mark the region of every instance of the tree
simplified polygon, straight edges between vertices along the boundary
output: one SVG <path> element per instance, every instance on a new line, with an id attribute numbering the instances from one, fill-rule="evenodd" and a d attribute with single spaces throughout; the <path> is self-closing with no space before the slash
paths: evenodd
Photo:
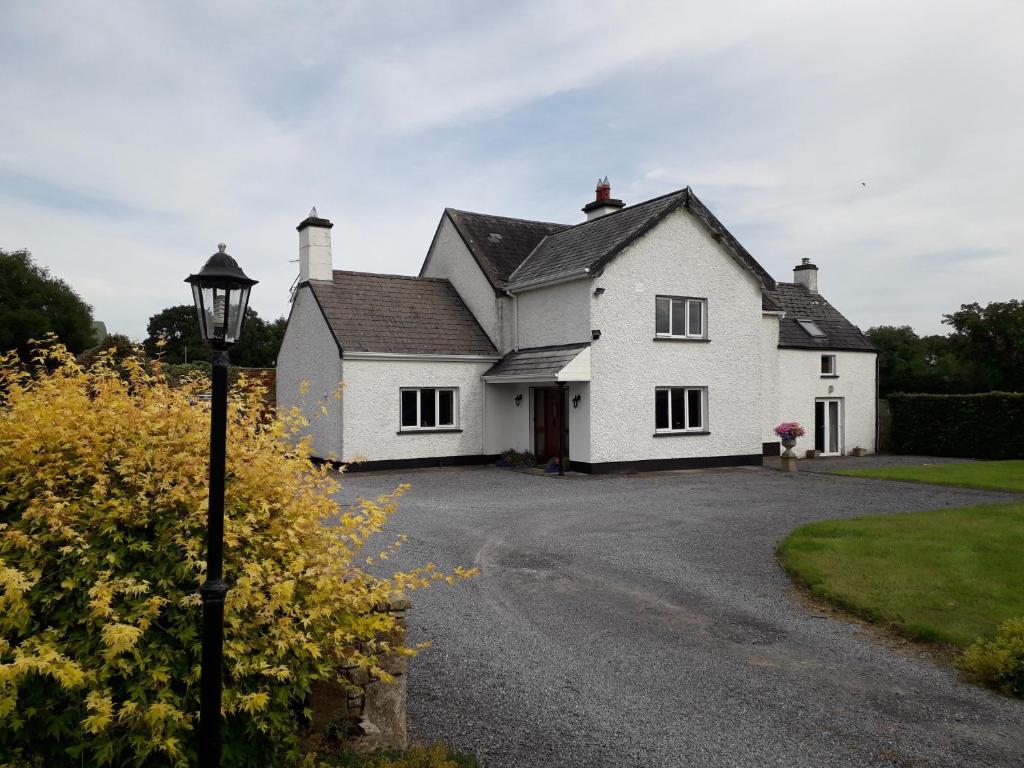
<path id="1" fill-rule="evenodd" d="M 29 343 L 30 339 L 42 339 L 51 332 L 74 353 L 79 353 L 94 344 L 92 310 L 66 282 L 50 275 L 48 270 L 35 264 L 28 250 L 8 252 L 0 249 L 0 352 L 14 349 L 22 359 L 27 359 L 31 347 Z"/>
<path id="2" fill-rule="evenodd" d="M 208 359 L 209 350 L 201 338 L 194 305 L 177 305 L 165 309 L 150 318 L 147 328 L 147 337 L 144 343 L 147 353 L 152 356 L 161 353 L 164 361 L 170 363 L 195 362 Z M 287 321 L 283 318 L 267 323 L 251 308 L 247 308 L 241 339 L 231 349 L 231 360 L 234 365 L 245 367 L 274 367 Z M 167 341 L 161 350 L 157 343 L 161 337 Z"/>
<path id="3" fill-rule="evenodd" d="M 960 311 L 944 315 L 943 322 L 953 327 L 951 340 L 964 360 L 971 362 L 974 373 L 973 383 L 978 390 L 1024 391 L 1024 302 L 1016 299 L 1004 302 L 993 302 L 983 307 L 977 303 L 961 305 Z"/>
<path id="4" fill-rule="evenodd" d="M 26 369 L 14 356 L 0 354 L 0 591 L 0 755 L 4 765 L 68 768 L 83 766 L 195 766 L 195 718 L 199 702 L 201 608 L 197 591 L 205 576 L 208 421 L 199 416 L 207 384 L 197 378 L 174 388 L 141 357 L 118 362 L 104 353 L 86 370 L 60 345 L 42 350 L 42 360 Z M 230 402 L 225 529 L 225 571 L 232 584 L 225 607 L 226 634 L 222 730 L 225 767 L 299 765 L 310 714 L 312 688 L 319 684 L 344 684 L 346 669 L 358 668 L 364 679 L 391 679 L 384 665 L 391 650 L 408 655 L 396 617 L 383 608 L 405 591 L 471 575 L 461 568 L 442 575 L 432 564 L 382 577 L 363 569 L 378 553 L 367 550 L 394 512 L 404 485 L 389 495 L 343 507 L 336 499 L 339 484 L 330 470 L 311 461 L 308 441 L 294 442 L 304 423 L 298 415 L 269 419 L 257 387 L 235 389 Z"/>
<path id="5" fill-rule="evenodd" d="M 957 352 L 957 346 L 950 338 L 939 335 L 919 337 L 910 326 L 879 326 L 868 329 L 867 336 L 879 349 L 879 390 L 882 397 L 897 392 L 953 393 L 973 391 L 969 371 Z"/>

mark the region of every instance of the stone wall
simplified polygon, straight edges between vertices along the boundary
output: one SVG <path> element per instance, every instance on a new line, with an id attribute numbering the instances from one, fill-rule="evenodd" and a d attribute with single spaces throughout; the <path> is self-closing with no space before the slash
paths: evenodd
<path id="1" fill-rule="evenodd" d="M 310 731 L 310 741 L 329 739 L 337 735 L 346 734 L 349 745 L 357 749 L 372 749 L 380 747 L 403 748 L 407 747 L 406 701 L 406 676 L 408 657 L 394 653 L 383 659 L 381 667 L 394 678 L 386 683 L 357 667 L 345 668 L 346 682 L 322 681 L 312 685 L 310 705 L 312 712 Z M 406 598 L 395 598 L 384 610 L 396 617 L 399 628 L 395 636 L 386 638 L 394 647 L 404 642 L 406 627 L 406 612 L 412 605 Z"/>

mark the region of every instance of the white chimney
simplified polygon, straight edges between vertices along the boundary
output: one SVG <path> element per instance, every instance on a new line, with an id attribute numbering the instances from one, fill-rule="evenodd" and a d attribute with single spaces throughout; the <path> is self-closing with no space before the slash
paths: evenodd
<path id="1" fill-rule="evenodd" d="M 310 280 L 329 281 L 333 280 L 333 271 L 331 237 L 332 222 L 323 218 L 319 218 L 315 206 L 307 218 L 296 227 L 299 234 L 299 258 L 300 270 L 299 279 L 300 283 Z"/>
<path id="2" fill-rule="evenodd" d="M 794 268 L 794 283 L 804 286 L 810 293 L 818 294 L 818 267 L 811 263 L 809 258 L 802 258 L 801 263 Z"/>
<path id="3" fill-rule="evenodd" d="M 607 176 L 602 179 L 598 179 L 595 200 L 589 203 L 581 209 L 587 214 L 587 220 L 589 221 L 614 212 L 620 209 L 624 206 L 622 200 L 611 198 L 611 188 Z"/>

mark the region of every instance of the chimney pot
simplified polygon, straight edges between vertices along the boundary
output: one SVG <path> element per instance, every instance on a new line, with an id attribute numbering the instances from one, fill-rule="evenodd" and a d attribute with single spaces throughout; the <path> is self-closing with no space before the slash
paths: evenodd
<path id="1" fill-rule="evenodd" d="M 595 200 L 587 205 L 582 209 L 587 215 L 587 220 L 589 221 L 620 209 L 624 206 L 621 200 L 611 198 L 611 187 L 607 176 L 598 180 L 595 193 Z"/>

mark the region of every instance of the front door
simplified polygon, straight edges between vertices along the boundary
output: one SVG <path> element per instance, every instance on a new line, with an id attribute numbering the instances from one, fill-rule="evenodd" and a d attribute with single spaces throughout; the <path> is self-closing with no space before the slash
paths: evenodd
<path id="1" fill-rule="evenodd" d="M 561 430 L 562 426 L 561 407 L 561 391 L 555 388 L 545 389 L 539 388 L 533 390 L 534 394 L 534 452 L 538 462 L 546 462 L 553 457 L 559 457 L 561 449 Z"/>
<path id="2" fill-rule="evenodd" d="M 818 399 L 815 403 L 815 448 L 823 455 L 841 455 L 843 448 L 842 403 L 840 399 Z"/>

